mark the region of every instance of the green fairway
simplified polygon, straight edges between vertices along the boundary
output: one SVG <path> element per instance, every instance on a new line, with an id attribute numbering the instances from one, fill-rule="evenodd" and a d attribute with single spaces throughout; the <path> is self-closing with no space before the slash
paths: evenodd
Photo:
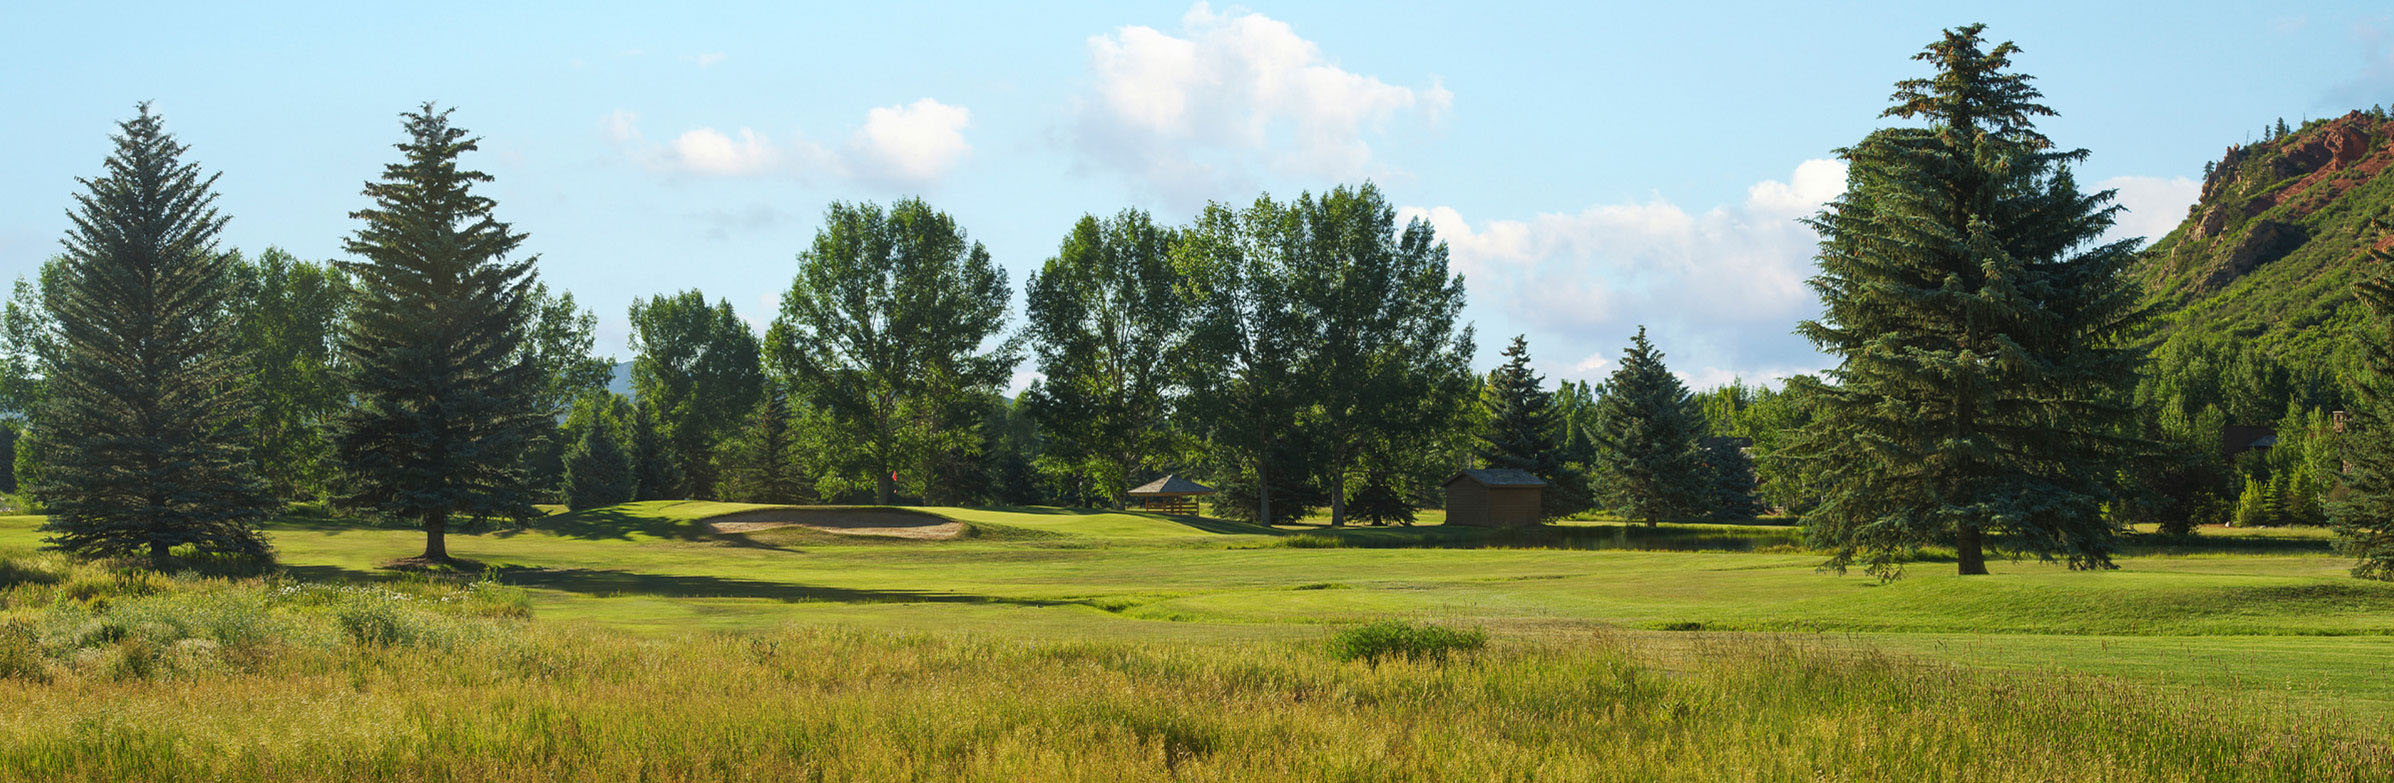
<path id="1" fill-rule="evenodd" d="M 1818 555 L 1786 548 L 1787 527 L 1704 525 L 1641 528 L 1578 522 L 1530 542 L 1435 526 L 1378 529 L 1266 528 L 1214 520 L 1057 509 L 929 509 L 967 527 L 954 541 L 898 540 L 791 528 L 736 535 L 709 533 L 704 520 L 761 507 L 708 502 L 653 502 L 544 518 L 527 527 L 453 536 L 452 551 L 499 570 L 501 580 L 529 589 L 537 617 L 663 636 L 699 631 L 759 632 L 798 624 L 1044 639 L 1170 639 L 1232 643 L 1316 637 L 1337 626 L 1396 616 L 1483 627 L 1502 640 L 1570 639 L 1610 628 L 1661 647 L 1790 632 L 1833 646 L 1902 652 L 1996 670 L 2083 672 L 2210 687 L 2330 694 L 2347 703 L 2394 703 L 2394 684 L 2378 675 L 2394 647 L 2394 585 L 2352 581 L 2332 554 L 2236 551 L 2233 540 L 2178 546 L 2189 554 L 2128 556 L 2117 571 L 2077 572 L 2034 561 L 2002 563 L 1992 577 L 1959 578 L 1942 563 L 1920 563 L 1895 582 L 1817 572 Z M 295 519 L 273 526 L 274 541 L 289 573 L 312 580 L 370 580 L 390 576 L 377 565 L 420 548 L 419 531 Z M 0 548 L 35 547 L 37 517 L 0 517 Z M 2276 531 L 2276 538 L 2305 540 L 2299 531 Z"/>

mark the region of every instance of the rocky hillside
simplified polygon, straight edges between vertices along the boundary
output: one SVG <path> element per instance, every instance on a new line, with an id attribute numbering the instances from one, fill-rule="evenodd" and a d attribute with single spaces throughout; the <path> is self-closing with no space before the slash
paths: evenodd
<path id="1" fill-rule="evenodd" d="M 2349 289 L 2353 279 L 2381 271 L 2361 268 L 2365 247 L 2394 245 L 2394 237 L 2370 227 L 2371 216 L 2394 217 L 2394 177 L 2385 173 L 2394 163 L 2394 120 L 2375 112 L 2353 112 L 2337 119 L 2310 122 L 2280 137 L 2231 149 L 2208 170 L 2200 198 L 2182 225 L 2151 247 L 2135 273 L 2165 313 L 2164 333 L 2190 331 L 2238 338 L 2293 365 L 2324 366 L 2345 344 L 2344 336 L 2361 315 Z"/>

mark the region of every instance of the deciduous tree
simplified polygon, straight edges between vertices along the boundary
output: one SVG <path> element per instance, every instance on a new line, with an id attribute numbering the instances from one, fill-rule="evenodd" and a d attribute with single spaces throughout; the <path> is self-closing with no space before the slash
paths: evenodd
<path id="1" fill-rule="evenodd" d="M 1145 212 L 1130 209 L 1112 218 L 1083 217 L 1040 271 L 1026 281 L 1026 337 L 1042 378 L 1023 393 L 1025 408 L 1045 438 L 1050 463 L 1080 474 L 1096 486 L 1113 488 L 1104 498 L 1119 508 L 1122 491 L 1173 459 L 1184 448 L 1172 417 L 1185 392 L 1190 306 L 1180 295 L 1180 275 L 1170 258 L 1180 233 L 1155 224 Z"/>
<path id="2" fill-rule="evenodd" d="M 661 445 L 683 483 L 672 492 L 676 497 L 714 497 L 717 477 L 712 460 L 717 445 L 757 406 L 764 384 L 758 339 L 726 300 L 710 306 L 701 292 L 693 290 L 634 302 L 630 312 L 636 356 L 631 371 L 636 403 L 646 410 L 656 426 Z"/>
<path id="3" fill-rule="evenodd" d="M 845 461 L 870 472 L 876 503 L 893 502 L 901 469 L 923 475 L 934 458 L 978 451 L 982 443 L 978 425 L 981 403 L 1009 376 L 1020 356 L 1014 342 L 999 340 L 1010 297 L 1004 271 L 945 214 L 914 198 L 883 208 L 873 204 L 832 203 L 811 247 L 799 255 L 799 269 L 766 342 L 778 375 L 792 379 L 810 404 L 832 421 L 851 453 Z"/>

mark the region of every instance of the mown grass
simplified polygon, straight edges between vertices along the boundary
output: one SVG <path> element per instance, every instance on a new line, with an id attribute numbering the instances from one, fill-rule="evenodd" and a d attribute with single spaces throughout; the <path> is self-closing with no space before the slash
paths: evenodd
<path id="1" fill-rule="evenodd" d="M 1221 643 L 1021 640 L 806 628 L 659 639 L 520 618 L 500 589 L 430 579 L 366 591 L 252 579 L 151 578 L 50 561 L 10 571 L 53 574 L 0 587 L 13 622 L 44 623 L 79 612 L 215 617 L 230 600 L 247 624 L 207 621 L 180 639 L 236 640 L 248 653 L 206 665 L 131 670 L 66 654 L 39 676 L 0 674 L 0 779 L 58 781 L 351 781 L 1181 780 L 1564 781 L 1864 780 L 2351 781 L 2380 779 L 2394 755 L 2385 724 L 2248 697 L 2226 698 L 2089 677 L 1978 672 L 1788 638 L 1701 637 L 1693 654 L 1664 654 L 1618 633 L 1500 643 L 1467 655 L 1340 660 L 1342 649 L 1316 640 Z M 359 606 L 386 606 L 432 632 L 390 637 L 356 630 L 345 619 Z M 111 583 L 80 599 L 61 585 Z"/>

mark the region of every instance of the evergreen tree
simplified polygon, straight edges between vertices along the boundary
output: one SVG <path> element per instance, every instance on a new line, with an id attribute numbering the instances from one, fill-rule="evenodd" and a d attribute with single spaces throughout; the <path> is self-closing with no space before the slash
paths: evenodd
<path id="1" fill-rule="evenodd" d="M 404 157 L 364 189 L 375 205 L 351 214 L 365 224 L 345 244 L 361 260 L 341 263 L 357 282 L 358 296 L 343 342 L 346 378 L 354 405 L 336 422 L 336 453 L 349 490 L 341 503 L 419 522 L 426 534 L 424 562 L 449 561 L 444 538 L 453 516 L 523 519 L 534 515 L 534 490 L 524 478 L 523 455 L 548 412 L 537 409 L 544 379 L 528 348 L 536 257 L 507 258 L 527 238 L 493 217 L 495 202 L 472 191 L 490 176 L 459 167 L 458 157 L 477 148 L 476 141 L 449 122 L 450 111 L 427 105 L 403 116 L 408 139 L 396 145 Z"/>
<path id="2" fill-rule="evenodd" d="M 2268 488 L 2258 477 L 2247 477 L 2238 498 L 2232 518 L 2235 527 L 2257 527 L 2271 524 L 2271 515 Z"/>
<path id="3" fill-rule="evenodd" d="M 720 447 L 717 457 L 721 496 L 726 500 L 753 503 L 794 504 L 812 499 L 812 483 L 807 477 L 788 395 L 778 390 L 766 392 L 741 425 Z"/>
<path id="4" fill-rule="evenodd" d="M 630 461 L 616 434 L 607 426 L 591 426 L 581 430 L 579 437 L 564 457 L 563 479 L 566 504 L 572 511 L 623 503 L 632 499 L 635 486 Z"/>
<path id="5" fill-rule="evenodd" d="M 1347 502 L 1348 511 L 1365 524 L 1379 526 L 1394 525 L 1411 525 L 1416 517 L 1413 506 L 1391 484 L 1389 476 L 1372 474 Z"/>
<path id="6" fill-rule="evenodd" d="M 1706 503 L 1707 515 L 1716 520 L 1729 521 L 1752 520 L 1764 510 L 1756 495 L 1757 481 L 1753 462 L 1733 437 L 1716 436 L 1702 439 L 1703 456 L 1710 478 Z"/>
<path id="7" fill-rule="evenodd" d="M 1560 518 L 1587 509 L 1586 479 L 1567 464 L 1560 437 L 1565 429 L 1554 407 L 1554 395 L 1543 388 L 1543 380 L 1530 368 L 1525 336 L 1517 336 L 1503 353 L 1506 362 L 1490 373 L 1481 401 L 1485 415 L 1474 456 L 1486 467 L 1527 471 L 1549 482 L 1542 495 L 1542 515 L 1549 519 Z"/>
<path id="8" fill-rule="evenodd" d="M 684 479 L 659 430 L 654 414 L 645 406 L 633 405 L 629 430 L 630 454 L 633 468 L 636 500 L 657 500 L 688 499 L 678 493 L 684 485 Z"/>
<path id="9" fill-rule="evenodd" d="M 2080 193 L 2068 168 L 2084 150 L 2059 151 L 2033 128 L 2032 117 L 2051 115 L 2025 75 L 2007 72 L 2015 45 L 1984 46 L 1981 24 L 1953 29 L 1918 57 L 1937 67 L 1936 77 L 1900 82 L 1887 116 L 1926 121 L 1927 127 L 1882 129 L 1839 154 L 1849 163 L 1848 190 L 1811 222 L 1822 237 L 1815 288 L 1824 299 L 1825 315 L 1799 330 L 1842 362 L 1817 391 L 1818 417 L 1806 432 L 1805 455 L 1821 466 L 1824 499 L 1804 520 L 1813 542 L 1832 551 L 1831 568 L 1861 560 L 1882 579 L 1900 574 L 1900 558 L 1922 545 L 1952 545 L 1962 574 L 1983 574 L 1990 546 L 2065 560 L 2071 568 L 2108 568 L 2117 542 L 2103 508 L 2119 497 L 2118 482 L 2139 444 L 2114 434 L 2131 429 L 2125 400 L 2141 356 L 2126 340 L 2141 321 L 2136 289 L 2124 273 L 2139 239 L 2096 244 L 2113 221 L 2112 192 Z"/>
<path id="10" fill-rule="evenodd" d="M 2357 560 L 2351 574 L 2364 579 L 2394 581 L 2394 276 L 2380 275 L 2355 284 L 2357 296 L 2366 304 L 2371 321 L 2360 349 L 2360 360 L 2351 377 L 2353 404 L 2341 441 L 2344 466 L 2343 483 L 2350 493 L 2330 506 L 2329 515 L 2336 528 L 2339 551 Z M 2380 269 L 2394 268 L 2394 251 L 2371 250 L 2371 260 Z M 2394 225 L 2381 219 L 2374 224 L 2381 233 L 2394 233 Z"/>
<path id="11" fill-rule="evenodd" d="M 1713 476 L 1697 442 L 1703 427 L 1688 391 L 1667 368 L 1641 326 L 1616 371 L 1609 376 L 1597 405 L 1597 426 L 1594 434 L 1596 483 L 1600 495 L 1617 514 L 1653 526 L 1663 518 L 1683 518 L 1705 513 Z"/>
<path id="12" fill-rule="evenodd" d="M 82 180 L 58 286 L 44 290 L 44 304 L 55 325 L 54 354 L 43 369 L 47 396 L 33 424 L 45 464 L 36 490 L 50 516 L 42 528 L 61 549 L 94 556 L 148 556 L 154 568 L 166 565 L 174 548 L 189 545 L 199 553 L 262 556 L 268 547 L 255 525 L 273 509 L 249 452 L 254 411 L 246 357 L 235 352 L 233 298 L 237 292 L 236 260 L 215 250 L 215 238 L 227 220 L 213 208 L 215 175 L 204 176 L 145 103 L 136 118 L 120 123 L 104 177 Z"/>

